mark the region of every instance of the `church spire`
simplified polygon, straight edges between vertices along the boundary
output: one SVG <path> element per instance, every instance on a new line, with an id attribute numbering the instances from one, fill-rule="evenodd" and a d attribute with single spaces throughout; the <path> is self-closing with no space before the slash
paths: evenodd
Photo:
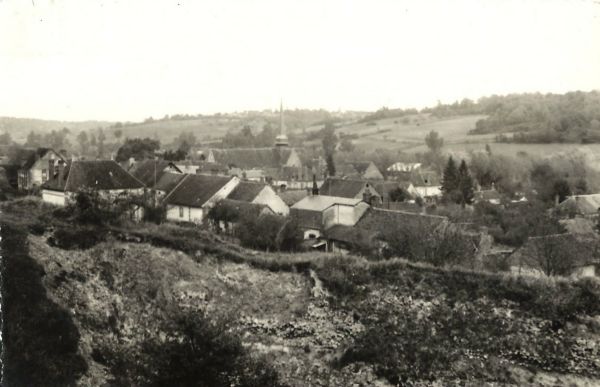
<path id="1" fill-rule="evenodd" d="M 281 98 L 280 105 L 280 130 L 279 135 L 276 136 L 275 146 L 280 147 L 286 147 L 290 144 L 288 144 L 288 139 L 286 134 L 284 121 L 283 110 L 283 103 Z"/>

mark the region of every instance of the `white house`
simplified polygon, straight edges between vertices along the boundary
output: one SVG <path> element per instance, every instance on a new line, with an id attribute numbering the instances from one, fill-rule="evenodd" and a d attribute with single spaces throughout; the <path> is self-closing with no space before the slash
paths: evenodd
<path id="1" fill-rule="evenodd" d="M 261 183 L 246 181 L 241 181 L 227 197 L 228 199 L 245 202 L 266 205 L 273 213 L 286 216 L 289 214 L 289 207 L 276 193 L 269 185 Z"/>
<path id="2" fill-rule="evenodd" d="M 239 178 L 235 177 L 230 177 L 210 175 L 189 174 L 179 181 L 173 190 L 165 196 L 163 203 L 167 206 L 166 219 L 172 221 L 184 221 L 196 223 L 202 223 L 209 209 L 218 201 L 227 197 L 239 183 Z"/>
<path id="3" fill-rule="evenodd" d="M 144 193 L 144 184 L 127 172 L 117 162 L 110 160 L 80 160 L 68 162 L 66 166 L 60 165 L 57 172 L 49 181 L 42 185 L 42 197 L 43 201 L 56 205 L 65 206 L 74 195 L 81 190 L 86 189 L 93 189 L 98 191 L 107 197 L 115 197 L 122 194 L 135 195 Z"/>
<path id="4" fill-rule="evenodd" d="M 300 227 L 304 233 L 304 239 L 320 238 L 324 230 L 335 225 L 340 225 L 353 226 L 370 206 L 360 199 L 317 195 L 312 195 L 306 197 L 295 204 L 290 209 L 290 214 L 296 217 Z"/>
<path id="5" fill-rule="evenodd" d="M 20 164 L 18 172 L 18 190 L 28 190 L 40 186 L 48 181 L 58 170 L 58 165 L 67 162 L 60 154 L 52 149 L 46 148 L 40 148 L 33 150 L 28 150 L 22 153 L 23 159 L 19 160 Z"/>

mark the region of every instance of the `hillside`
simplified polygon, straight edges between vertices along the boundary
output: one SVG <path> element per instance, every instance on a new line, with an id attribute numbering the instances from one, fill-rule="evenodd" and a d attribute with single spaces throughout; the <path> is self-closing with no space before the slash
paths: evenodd
<path id="1" fill-rule="evenodd" d="M 425 151 L 424 138 L 431 131 L 437 131 L 444 139 L 444 144 L 458 144 L 473 143 L 484 144 L 493 140 L 493 136 L 487 135 L 475 136 L 469 135 L 469 131 L 473 129 L 477 121 L 486 117 L 481 115 L 465 115 L 440 118 L 425 113 L 421 114 L 408 115 L 402 118 L 389 118 L 379 119 L 367 122 L 355 122 L 339 124 L 336 128 L 336 133 L 342 137 L 346 136 L 351 139 L 355 145 L 368 151 L 379 149 L 390 149 L 410 152 Z M 317 130 L 321 127 L 311 127 L 310 131 Z M 312 141 L 304 144 L 316 143 Z"/>
<path id="2" fill-rule="evenodd" d="M 48 133 L 54 130 L 57 131 L 66 128 L 76 133 L 82 130 L 90 130 L 111 125 L 113 123 L 106 121 L 84 121 L 76 122 L 52 120 L 47 120 L 28 118 L 0 117 L 0 133 L 8 132 L 14 141 L 21 143 L 25 141 L 27 134 L 32 131 L 43 134 Z"/>
<path id="3" fill-rule="evenodd" d="M 3 272 L 3 309 L 5 316 L 6 377 L 31 385 L 91 385 L 183 385 L 185 378 L 215 376 L 212 385 L 225 376 L 239 385 L 374 385 L 385 386 L 411 382 L 424 386 L 498 383 L 547 386 L 558 385 L 590 386 L 600 384 L 600 283 L 595 279 L 577 280 L 534 278 L 434 268 L 395 259 L 371 263 L 363 258 L 310 254 L 270 254 L 247 250 L 204 231 L 171 225 L 141 225 L 112 228 L 106 239 L 85 250 L 66 250 L 49 245 L 49 238 L 61 225 L 50 209 L 29 201 L 3 206 Z M 181 325 L 179 316 L 191 315 L 196 323 Z M 34 212 L 50 221 L 37 223 Z M 43 356 L 52 352 L 50 367 Z"/>

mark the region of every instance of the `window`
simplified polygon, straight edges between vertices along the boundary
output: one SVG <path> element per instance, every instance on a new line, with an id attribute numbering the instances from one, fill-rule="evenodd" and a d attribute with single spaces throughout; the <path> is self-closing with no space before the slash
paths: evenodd
<path id="1" fill-rule="evenodd" d="M 179 217 L 182 218 L 184 217 L 184 210 L 183 206 L 179 206 Z"/>
<path id="2" fill-rule="evenodd" d="M 46 182 L 48 178 L 47 169 L 42 169 L 42 183 Z"/>

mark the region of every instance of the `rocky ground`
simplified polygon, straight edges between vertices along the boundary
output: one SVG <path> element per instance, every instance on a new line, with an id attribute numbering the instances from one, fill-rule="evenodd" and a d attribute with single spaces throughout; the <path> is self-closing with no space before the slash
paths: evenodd
<path id="1" fill-rule="evenodd" d="M 211 255 L 198 253 L 190 255 L 170 249 L 157 247 L 144 243 L 128 243 L 111 240 L 99 244 L 88 250 L 64 250 L 49 246 L 46 235 L 29 235 L 29 253 L 44 269 L 43 283 L 51 299 L 69 310 L 80 332 L 79 351 L 88 363 L 88 369 L 78 385 L 102 385 L 111 380 L 111 372 L 104 358 L 107 346 L 136 348 L 148 335 L 162 335 L 160 324 L 175 307 L 226 318 L 233 322 L 232 329 L 242 337 L 243 343 L 254 354 L 265 357 L 276 369 L 284 383 L 294 386 L 391 386 L 386 379 L 377 376 L 374 365 L 358 361 L 344 364 L 340 360 L 345 351 L 366 332 L 371 315 L 387 312 L 403 315 L 413 313 L 425 322 L 436 305 L 436 297 L 419 298 L 402 288 L 384 284 L 369 285 L 368 292 L 358 298 L 343 300 L 331 293 L 312 268 L 304 273 L 262 270 L 243 264 L 214 259 Z M 552 386 L 557 385 L 589 386 L 600 385 L 600 380 L 584 373 L 571 372 L 555 373 L 512 362 L 506 367 L 509 373 L 504 379 L 512 385 Z M 600 369 L 598 354 L 600 343 L 598 334 L 585 328 L 600 322 L 568 328 L 573 332 L 578 329 L 576 351 L 581 350 L 581 357 L 588 357 L 573 364 L 572 370 L 585 366 L 591 371 Z M 510 303 L 489 308 L 484 298 L 477 307 L 492 314 L 509 316 L 517 310 Z M 457 380 L 456 385 L 498 385 L 484 380 Z M 443 386 L 450 382 L 445 379 L 441 381 L 423 381 L 416 385 Z M 484 352 L 473 354 L 473 360 L 484 360 Z M 464 362 L 458 359 L 448 367 L 460 367 Z M 450 310 L 454 313 L 462 307 L 454 303 Z M 414 283 L 413 288 L 424 287 L 423 283 Z"/>
<path id="2" fill-rule="evenodd" d="M 112 241 L 100 244 L 89 250 L 62 250 L 48 246 L 45 236 L 29 236 L 31 256 L 43 265 L 45 273 L 43 281 L 53 300 L 69 309 L 80 331 L 80 350 L 90 369 L 80 381 L 80 385 L 102 385 L 110 379 L 110 371 L 97 358 L 99 349 L 111 342 L 120 345 L 134 345 L 146 335 L 154 333 L 161 314 L 174 304 L 190 310 L 204 311 L 210 315 L 223 315 L 235 320 L 235 329 L 243 336 L 243 343 L 255 353 L 264 355 L 277 369 L 283 381 L 293 386 L 320 385 L 387 385 L 384 380 L 379 380 L 368 365 L 349 366 L 339 370 L 332 366 L 345 344 L 365 328 L 351 316 L 329 308 L 327 292 L 313 272 L 308 275 L 298 273 L 270 272 L 252 268 L 245 264 L 219 263 L 208 256 L 194 259 L 183 253 L 144 244 L 123 243 Z"/>

